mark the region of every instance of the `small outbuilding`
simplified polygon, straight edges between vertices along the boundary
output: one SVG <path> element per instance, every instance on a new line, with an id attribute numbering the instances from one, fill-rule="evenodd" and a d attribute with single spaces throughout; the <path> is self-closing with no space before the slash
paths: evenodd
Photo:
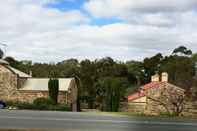
<path id="1" fill-rule="evenodd" d="M 49 78 L 32 78 L 32 76 L 21 71 L 10 66 L 9 63 L 4 60 L 0 59 L 0 100 L 9 101 L 14 101 L 27 102 L 31 103 L 37 98 L 44 97 L 48 97 L 48 86 Z M 58 78 L 59 82 L 59 86 L 58 101 L 59 103 L 66 104 L 70 105 L 73 111 L 77 111 L 77 85 L 74 78 Z"/>
<path id="2" fill-rule="evenodd" d="M 135 112 L 148 114 L 152 114 L 171 113 L 181 113 L 184 109 L 185 95 L 185 91 L 184 89 L 169 83 L 168 80 L 168 74 L 166 73 L 162 73 L 161 77 L 157 74 L 153 76 L 152 77 L 151 82 L 139 88 L 139 90 L 135 93 L 128 96 L 128 111 L 131 112 Z"/>

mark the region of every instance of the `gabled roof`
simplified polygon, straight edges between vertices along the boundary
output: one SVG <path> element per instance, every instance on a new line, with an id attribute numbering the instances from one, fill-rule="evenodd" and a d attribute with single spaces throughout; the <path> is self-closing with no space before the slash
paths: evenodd
<path id="1" fill-rule="evenodd" d="M 178 89 L 183 92 L 185 91 L 185 90 L 181 88 L 171 84 L 167 82 L 151 82 L 147 84 L 146 84 L 139 89 L 141 90 L 136 93 L 132 94 L 128 96 L 128 101 L 131 101 L 142 97 L 146 95 L 145 94 L 144 91 L 147 90 L 151 89 L 152 88 L 158 88 L 162 86 L 163 85 L 168 85 L 172 86 L 177 89 Z"/>
<path id="2" fill-rule="evenodd" d="M 145 96 L 144 90 L 143 92 L 142 90 L 129 96 L 128 97 L 128 101 L 131 101 Z"/>
<path id="3" fill-rule="evenodd" d="M 48 91 L 48 83 L 50 79 L 48 78 L 28 78 L 20 90 L 27 91 Z M 59 80 L 59 91 L 67 91 L 69 88 L 72 80 L 74 80 L 74 78 L 61 78 L 57 79 Z"/>
<path id="4" fill-rule="evenodd" d="M 24 78 L 28 78 L 32 77 L 32 76 L 21 71 L 10 66 L 9 67 L 9 63 L 6 61 L 2 59 L 0 59 L 0 65 L 2 65 L 8 69 L 15 74 L 16 74 L 20 77 Z"/>
<path id="5" fill-rule="evenodd" d="M 151 82 L 147 84 L 146 84 L 140 88 L 141 90 L 136 93 L 133 94 L 128 96 L 128 101 L 131 101 L 142 97 L 145 96 L 144 90 L 147 90 L 153 88 L 157 88 L 161 86 L 163 84 L 167 82 Z"/>
<path id="6" fill-rule="evenodd" d="M 149 83 L 144 85 L 141 89 L 146 90 L 152 88 L 156 88 L 165 83 L 167 82 L 151 82 Z"/>
<path id="7" fill-rule="evenodd" d="M 20 77 L 25 78 L 31 78 L 32 76 L 21 71 L 10 66 L 8 66 L 6 67 L 12 71 L 12 72 L 16 74 Z"/>
<path id="8" fill-rule="evenodd" d="M 2 59 L 0 59 L 0 64 L 4 65 L 8 65 L 10 64 L 6 61 Z"/>

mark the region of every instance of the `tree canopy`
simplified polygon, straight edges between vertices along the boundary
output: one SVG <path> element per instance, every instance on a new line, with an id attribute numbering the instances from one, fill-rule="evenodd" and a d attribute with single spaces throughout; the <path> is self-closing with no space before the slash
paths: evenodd
<path id="1" fill-rule="evenodd" d="M 76 59 L 69 59 L 56 63 L 36 63 L 20 61 L 16 60 L 11 57 L 6 57 L 5 60 L 9 62 L 11 66 L 12 66 L 27 73 L 31 71 L 33 72 L 33 77 L 46 77 L 50 78 L 67 77 L 72 77 L 76 78 L 78 85 L 78 91 L 79 97 L 78 104 L 84 105 L 80 103 L 87 103 L 87 108 L 100 108 L 107 111 L 117 111 L 120 103 L 124 99 L 127 94 L 136 91 L 142 85 L 149 82 L 151 78 L 155 73 L 168 72 L 169 76 L 169 82 L 181 87 L 185 89 L 188 96 L 192 96 L 193 98 L 197 99 L 197 53 L 192 53 L 192 51 L 183 46 L 181 46 L 175 49 L 174 49 L 173 53 L 167 56 L 163 56 L 160 52 L 153 56 L 145 58 L 143 61 L 135 61 L 131 60 L 126 62 L 117 61 L 109 57 L 101 58 L 103 59 L 89 60 L 87 59 L 80 61 Z M 106 107 L 107 104 L 111 107 Z"/>

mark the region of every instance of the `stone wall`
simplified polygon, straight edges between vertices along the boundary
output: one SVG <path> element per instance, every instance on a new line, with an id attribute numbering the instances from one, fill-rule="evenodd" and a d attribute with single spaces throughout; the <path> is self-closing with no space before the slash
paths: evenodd
<path id="1" fill-rule="evenodd" d="M 20 89 L 24 83 L 27 79 L 28 78 L 21 78 L 19 77 L 6 67 L 6 65 L 1 65 L 0 63 L 0 100 L 9 101 L 16 101 L 27 102 L 31 103 L 37 98 L 43 97 L 48 98 L 48 91 L 24 91 L 20 90 Z M 77 86 L 75 80 L 73 79 L 70 84 L 69 89 L 66 93 L 66 91 L 60 91 L 58 97 L 58 103 L 65 103 L 69 105 L 72 109 L 73 111 L 77 111 Z"/>
<path id="2" fill-rule="evenodd" d="M 19 94 L 17 90 L 17 75 L 13 74 L 10 70 L 5 67 L 1 65 L 0 66 L 0 91 L 1 89 L 0 94 L 0 99 L 5 100 L 15 100 L 19 99 L 17 98 Z"/>
<path id="3" fill-rule="evenodd" d="M 144 113 L 146 109 L 147 101 L 146 100 L 146 96 L 142 97 L 139 98 L 128 102 L 128 110 L 129 112 Z"/>
<path id="4" fill-rule="evenodd" d="M 68 92 L 67 98 L 69 106 L 70 105 L 72 109 L 72 111 L 77 111 L 77 97 L 78 93 L 77 95 L 78 91 L 77 86 L 75 80 L 72 80 L 69 87 Z"/>
<path id="5" fill-rule="evenodd" d="M 142 113 L 144 113 L 146 109 L 146 103 L 137 103 L 132 102 L 128 103 L 128 112 Z"/>
<path id="6" fill-rule="evenodd" d="M 28 78 L 26 78 L 18 77 L 17 84 L 18 82 L 17 87 L 18 90 L 19 88 L 20 90 L 21 86 L 22 88 Z"/>
<path id="7" fill-rule="evenodd" d="M 20 102 L 24 102 L 33 103 L 34 100 L 38 98 L 44 97 L 45 98 L 49 98 L 49 94 L 48 91 L 20 91 L 22 90 L 19 91 L 20 95 L 18 99 Z M 58 95 L 58 103 L 65 104 L 63 103 L 67 104 L 68 100 L 67 102 L 67 92 L 60 91 Z"/>
<path id="8" fill-rule="evenodd" d="M 139 112 L 151 115 L 157 115 L 159 114 L 168 112 L 172 113 L 176 107 L 171 103 L 174 102 L 179 102 L 178 101 L 178 97 L 173 96 L 183 96 L 184 99 L 184 90 L 173 85 L 168 83 L 162 83 L 157 87 L 148 89 L 144 91 L 145 95 L 145 97 L 141 97 L 135 100 L 128 102 L 128 111 L 131 112 Z M 182 105 L 184 106 L 184 102 Z M 176 100 L 176 98 L 177 98 L 177 101 Z"/>

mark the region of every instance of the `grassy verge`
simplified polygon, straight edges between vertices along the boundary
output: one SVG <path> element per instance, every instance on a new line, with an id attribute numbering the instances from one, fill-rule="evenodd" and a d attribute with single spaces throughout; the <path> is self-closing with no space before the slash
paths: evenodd
<path id="1" fill-rule="evenodd" d="M 188 120 L 195 120 L 195 121 L 197 120 L 197 116 L 181 116 L 165 115 L 149 115 L 141 113 L 124 112 L 123 112 L 96 112 L 96 114 L 103 115 L 115 116 L 120 117 L 124 117 L 133 118 L 137 117 L 141 118 L 140 117 L 142 118 L 145 117 L 158 119 L 157 118 L 161 119 L 159 118 L 167 118 L 181 120 L 185 120 L 183 119 Z"/>

